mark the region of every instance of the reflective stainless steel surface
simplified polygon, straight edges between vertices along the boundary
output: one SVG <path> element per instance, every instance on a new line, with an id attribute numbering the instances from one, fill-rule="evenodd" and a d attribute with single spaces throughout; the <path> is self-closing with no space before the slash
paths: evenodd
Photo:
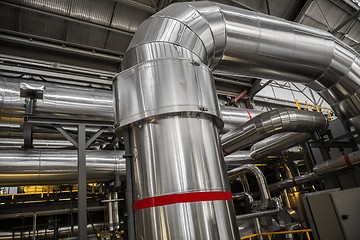
<path id="1" fill-rule="evenodd" d="M 107 198 L 108 202 L 107 203 L 106 202 L 108 211 L 107 210 L 108 220 L 109 231 L 114 231 L 119 230 L 120 226 L 119 211 L 119 202 L 117 201 L 118 199 L 118 193 L 116 192 L 111 192 L 107 194 Z"/>
<path id="2" fill-rule="evenodd" d="M 34 113 L 45 113 L 54 116 L 76 119 L 82 118 L 85 119 L 98 120 L 113 121 L 113 102 L 111 92 L 109 91 L 99 89 L 89 88 L 70 86 L 45 82 L 33 81 L 7 77 L 0 77 L 0 116 L 22 116 L 25 109 L 25 99 L 20 97 L 20 83 L 25 82 L 29 85 L 34 85 L 38 86 L 40 84 L 46 86 L 43 95 L 43 99 L 38 99 L 35 104 L 35 109 Z"/>
<path id="3" fill-rule="evenodd" d="M 226 44 L 222 59 L 215 68 L 214 72 L 227 73 L 231 72 L 235 74 L 269 79 L 273 79 L 303 83 L 315 90 L 333 107 L 336 113 L 343 121 L 356 116 L 360 113 L 359 89 L 360 85 L 360 58 L 357 52 L 327 32 L 260 13 L 239 9 L 221 4 L 217 4 L 221 9 L 226 27 Z"/>
<path id="4" fill-rule="evenodd" d="M 66 183 L 77 183 L 77 150 L 34 150 L 0 150 L 0 186 L 7 186 L 30 185 L 48 185 Z M 87 180 L 90 182 L 99 182 L 108 181 L 114 179 L 114 174 L 125 175 L 125 161 L 119 157 L 125 153 L 122 151 L 87 151 Z"/>
<path id="5" fill-rule="evenodd" d="M 294 178 L 284 180 L 276 183 L 270 184 L 268 185 L 269 189 L 271 192 L 280 191 L 284 189 L 292 187 L 303 184 L 309 182 L 318 180 L 320 177 L 314 173 L 312 172 L 310 173 L 309 173 L 294 177 Z"/>
<path id="6" fill-rule="evenodd" d="M 339 58 L 345 47 L 340 45 L 331 34 L 268 16 L 209 2 L 175 3 L 157 13 L 140 25 L 123 59 L 122 69 L 127 70 L 120 74 L 114 83 L 116 124 L 121 127 L 130 124 L 135 138 L 136 157 L 140 159 L 135 171 L 150 172 L 149 178 L 142 178 L 143 174 L 138 174 L 135 181 L 139 198 L 170 193 L 199 190 L 196 186 L 208 186 L 200 184 L 210 172 L 215 170 L 213 183 L 223 181 L 222 175 L 216 175 L 217 169 L 199 169 L 198 178 L 192 182 L 178 177 L 186 165 L 182 164 L 188 152 L 194 152 L 194 143 L 203 144 L 209 142 L 204 136 L 215 131 L 215 120 L 219 119 L 216 100 L 209 99 L 215 95 L 209 81 L 209 72 L 205 65 L 215 69 L 213 71 L 305 83 L 322 94 L 330 104 L 340 103 L 353 93 L 356 78 L 342 81 L 342 77 L 351 71 L 352 61 L 343 62 Z M 292 110 L 271 111 L 268 116 L 256 117 L 241 128 L 227 133 L 223 139 L 225 153 L 230 153 L 256 142 L 281 131 L 310 131 L 327 128 L 327 120 L 320 114 L 305 112 L 298 113 Z M 200 227 L 188 217 L 193 211 L 198 212 L 203 203 L 189 203 L 193 208 L 186 210 L 179 204 L 136 211 L 139 237 L 163 239 L 176 238 L 188 239 L 196 236 L 192 229 L 196 227 L 199 232 L 211 233 L 200 239 L 218 238 L 221 224 L 209 225 L 211 221 L 202 222 Z M 200 148 L 188 160 L 190 165 L 208 157 L 202 151 L 209 152 L 213 149 L 219 149 L 216 132 L 214 139 Z M 230 224 L 228 228 L 220 229 L 227 233 L 220 236 L 224 239 L 236 237 L 235 225 Z M 211 127 L 201 132 L 191 129 L 201 120 L 211 122 Z M 231 222 L 233 211 L 226 207 L 218 213 L 223 215 Z M 169 159 L 175 161 L 175 168 L 163 173 L 161 169 L 169 164 Z M 221 154 L 217 154 L 212 161 L 220 166 L 223 160 Z M 340 86 L 344 86 L 350 90 L 341 95 Z M 348 56 L 356 59 L 356 53 L 350 49 Z M 147 225 L 145 220 L 153 221 L 152 228 Z M 168 180 L 164 186 L 159 177 Z M 168 149 L 178 150 L 168 154 Z M 166 135 L 173 133 L 171 139 Z M 339 115 L 343 110 L 336 110 Z M 202 213 L 210 213 L 201 209 Z M 339 99 L 335 100 L 334 93 Z"/>
<path id="7" fill-rule="evenodd" d="M 114 202 L 112 200 L 112 194 L 110 191 L 107 195 L 107 198 L 108 202 L 106 203 L 107 205 L 108 224 L 109 231 L 114 231 L 114 227 L 113 212 L 113 204 Z"/>
<path id="8" fill-rule="evenodd" d="M 360 127 L 356 119 L 360 112 L 360 80 L 360 60 L 357 52 L 327 32 L 259 13 L 211 2 L 190 2 L 173 4 L 154 15 L 140 25 L 131 43 L 122 63 L 122 68 L 126 69 L 140 63 L 156 59 L 169 58 L 177 58 L 192 59 L 199 62 L 201 61 L 218 73 L 237 75 L 297 82 L 303 83 L 315 90 L 330 104 L 341 119 L 357 129 Z M 96 116 L 95 111 L 104 111 L 112 116 L 108 100 L 103 99 L 97 90 L 93 92 L 90 97 L 83 97 L 83 90 L 76 91 L 70 90 L 62 92 L 53 91 L 52 96 L 39 105 L 38 111 L 52 112 L 45 106 L 49 104 L 56 113 L 64 113 L 92 115 Z M 16 96 L 18 87 L 9 91 L 2 89 L 1 93 L 7 96 L 1 100 L 3 105 L 14 110 L 23 110 L 23 102 L 19 99 L 10 96 Z M 78 105 L 67 105 L 70 100 Z M 70 94 L 72 99 L 61 97 Z"/>
<path id="9" fill-rule="evenodd" d="M 231 131 L 223 135 L 221 141 L 224 153 L 229 154 L 255 143 L 265 138 L 277 133 L 294 131 L 299 132 L 309 132 L 317 130 L 323 130 L 327 128 L 328 124 L 327 118 L 323 115 L 321 113 L 290 109 L 277 109 L 260 114 L 238 128 Z"/>
<path id="10" fill-rule="evenodd" d="M 259 159 L 267 156 L 272 154 L 273 153 L 280 152 L 291 147 L 307 140 L 311 138 L 311 134 L 309 133 L 305 133 L 290 132 L 286 133 L 279 133 L 264 139 L 253 144 L 250 150 L 250 154 L 253 159 Z"/>
<path id="11" fill-rule="evenodd" d="M 34 139 L 33 142 L 33 147 L 36 148 L 46 148 L 50 147 L 54 148 L 58 148 L 73 147 L 73 144 L 68 141 L 64 140 L 50 140 L 52 141 L 39 139 Z M 8 148 L 11 147 L 15 147 L 22 148 L 24 143 L 24 139 L 4 138 L 0 138 L 0 148 L 10 149 Z"/>
<path id="12" fill-rule="evenodd" d="M 134 152 L 134 183 L 137 200 L 174 194 L 197 192 L 230 191 L 226 175 L 224 161 L 220 147 L 218 127 L 222 128 L 222 122 L 211 71 L 206 65 L 215 65 L 221 57 L 225 40 L 225 26 L 210 31 L 209 26 L 215 26 L 222 21 L 222 15 L 219 8 L 215 4 L 199 3 L 203 8 L 199 10 L 187 4 L 176 4 L 157 13 L 140 25 L 123 59 L 122 66 L 123 72 L 119 74 L 113 84 L 115 104 L 115 122 L 118 126 L 117 133 L 121 127 L 130 124 L 132 133 Z M 187 203 L 182 202 L 161 206 L 135 210 L 136 234 L 138 239 L 239 239 L 232 201 L 216 200 L 214 201 L 198 201 Z M 208 21 L 204 21 L 204 15 L 208 16 Z"/>
<path id="13" fill-rule="evenodd" d="M 360 84 L 360 64 L 359 55 L 355 50 L 341 42 L 328 32 L 263 14 L 216 3 L 206 2 L 192 2 L 190 3 L 175 3 L 157 13 L 140 25 L 138 32 L 129 46 L 128 55 L 124 59 L 124 68 L 128 68 L 140 62 L 163 57 L 161 53 L 170 48 L 173 56 L 196 59 L 200 59 L 212 68 L 214 72 L 220 73 L 297 82 L 303 83 L 315 90 L 332 106 L 339 117 L 344 121 L 360 114 L 358 91 Z M 153 46 L 149 43 L 166 42 L 166 44 Z M 180 51 L 175 51 L 173 46 L 179 46 Z M 184 48 L 189 50 L 184 55 Z"/>
<path id="14" fill-rule="evenodd" d="M 347 155 L 345 155 L 333 160 L 329 160 L 322 163 L 316 165 L 313 169 L 314 173 L 321 176 L 322 175 L 328 174 L 351 166 L 351 165 L 355 165 L 360 163 L 360 151 L 356 151 Z"/>
<path id="15" fill-rule="evenodd" d="M 228 168 L 229 167 L 238 167 L 239 165 L 246 164 L 251 164 L 254 162 L 251 156 L 250 155 L 250 151 L 238 151 L 234 153 L 226 156 L 225 158 L 225 162 Z"/>
<path id="16" fill-rule="evenodd" d="M 267 208 L 269 204 L 271 201 L 271 197 L 267 184 L 266 178 L 262 172 L 259 168 L 252 164 L 246 164 L 231 170 L 227 172 L 228 176 L 228 177 L 230 181 L 237 178 L 241 175 L 249 173 L 253 174 L 256 178 L 258 184 L 260 197 L 261 201 L 261 208 L 263 209 Z"/>
<path id="17" fill-rule="evenodd" d="M 277 191 L 306 183 L 307 182 L 313 181 L 317 180 L 337 171 L 351 167 L 349 166 L 360 164 L 360 151 L 356 151 L 347 155 L 342 156 L 333 160 L 329 160 L 322 163 L 318 164 L 313 168 L 313 172 L 299 176 L 293 177 L 295 178 L 288 179 L 269 185 L 270 191 Z"/>
<path id="18" fill-rule="evenodd" d="M 224 122 L 224 127 L 221 133 L 225 133 L 237 128 L 243 124 L 250 120 L 254 117 L 264 112 L 262 111 L 251 109 L 244 109 L 232 107 L 221 106 L 220 108 L 221 110 L 222 118 Z"/>
<path id="19" fill-rule="evenodd" d="M 181 193 L 221 191 L 230 191 L 219 142 L 218 131 L 212 120 L 205 115 L 194 114 L 183 114 L 159 116 L 150 121 L 143 122 L 139 125 L 135 124 L 132 127 L 134 142 L 134 172 L 136 196 L 136 200 L 152 197 Z M 201 201 L 203 202 L 181 203 L 145 209 L 135 211 L 137 236 L 146 239 L 237 239 L 234 228 L 236 228 L 234 211 L 231 201 Z"/>
<path id="20" fill-rule="evenodd" d="M 116 191 L 112 193 L 112 200 L 114 200 L 113 205 L 112 212 L 113 226 L 114 230 L 119 230 L 120 228 L 119 208 L 119 201 L 116 200 L 119 200 L 118 195 L 118 191 L 117 193 Z"/>
<path id="21" fill-rule="evenodd" d="M 115 122 L 121 127 L 133 122 L 163 114 L 188 112 L 205 114 L 215 118 L 221 127 L 220 111 L 215 91 L 215 87 L 211 72 L 207 66 L 199 62 L 185 59 L 161 59 L 159 60 L 152 60 L 135 66 L 124 71 L 115 78 L 114 82 L 115 116 Z"/>

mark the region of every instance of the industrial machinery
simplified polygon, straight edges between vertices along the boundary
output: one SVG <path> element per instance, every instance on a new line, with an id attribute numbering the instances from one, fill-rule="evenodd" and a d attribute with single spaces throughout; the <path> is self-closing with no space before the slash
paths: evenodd
<path id="1" fill-rule="evenodd" d="M 268 16 L 236 0 L 231 2 L 240 8 L 216 2 L 182 2 L 160 1 L 155 9 L 140 1 L 124 0 L 107 3 L 85 0 L 80 4 L 73 1 L 34 1 L 0 1 L 1 24 L 0 49 L 0 239 L 205 239 L 289 239 L 356 239 L 360 210 L 357 200 L 360 195 L 360 150 L 360 56 L 355 45 L 350 46 L 333 34 L 351 21 L 358 25 L 358 9 L 334 30 L 329 32 L 294 22 L 272 16 L 267 2 Z M 282 81 L 307 91 L 321 100 L 328 107 L 300 102 L 261 98 L 258 94 L 273 81 Z M 19 26 L 27 19 L 37 19 L 50 30 L 28 37 L 21 27 L 14 30 L 13 23 L 19 17 Z M 130 27 L 115 27 L 132 8 L 147 12 L 132 32 Z M 95 47 L 90 42 L 102 36 L 100 31 L 107 31 L 105 45 L 121 44 L 130 36 L 124 52 Z M 96 36 L 89 35 L 85 46 L 72 39 L 68 33 L 80 25 L 88 27 Z M 63 23 L 67 26 L 66 41 L 57 39 L 52 29 L 57 23 L 60 30 Z M 317 4 L 322 13 L 318 1 L 303 1 L 296 11 L 298 15 Z M 29 57 L 36 47 L 47 49 L 41 59 Z M 55 52 L 61 52 L 54 64 L 45 59 Z M 55 21 L 45 24 L 47 16 Z M 23 47 L 26 51 L 14 51 Z M 332 227 L 327 231 L 328 222 Z"/>

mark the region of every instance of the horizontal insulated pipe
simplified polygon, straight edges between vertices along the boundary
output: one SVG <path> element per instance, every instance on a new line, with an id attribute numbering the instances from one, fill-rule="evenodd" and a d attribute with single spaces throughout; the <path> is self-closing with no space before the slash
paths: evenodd
<path id="1" fill-rule="evenodd" d="M 26 79 L 22 79 L 0 76 L 0 116 L 18 116 L 22 117 L 25 110 L 25 98 L 20 97 L 20 84 L 25 83 L 31 86 L 45 86 L 42 99 L 37 99 L 35 103 L 35 109 L 34 114 L 42 113 L 45 114 L 65 118 L 92 120 L 113 121 L 113 99 L 111 91 L 99 89 L 81 87 L 69 86 L 63 84 L 59 84 L 36 81 L 30 81 Z"/>
<path id="2" fill-rule="evenodd" d="M 248 219 L 256 218 L 260 218 L 262 217 L 275 215 L 279 214 L 282 210 L 283 209 L 276 209 L 274 210 L 269 210 L 258 212 L 252 213 L 241 215 L 237 215 L 236 218 L 237 221 L 240 221 Z"/>
<path id="3" fill-rule="evenodd" d="M 328 124 L 327 118 L 321 113 L 290 109 L 275 109 L 261 114 L 239 127 L 223 135 L 221 141 L 224 153 L 226 155 L 242 149 L 277 133 L 286 132 L 311 132 L 317 130 L 324 130 L 327 128 Z"/>
<path id="4" fill-rule="evenodd" d="M 288 179 L 269 185 L 269 190 L 272 192 L 300 185 L 308 182 L 315 181 L 322 178 L 326 177 L 328 175 L 343 169 L 350 168 L 354 165 L 360 164 L 360 150 L 352 153 L 339 157 L 333 160 L 329 160 L 322 163 L 318 164 L 313 168 L 313 172 L 292 178 L 293 179 Z"/>
<path id="5" fill-rule="evenodd" d="M 225 133 L 237 128 L 261 113 L 263 113 L 263 111 L 251 109 L 246 109 L 231 107 L 221 106 L 220 108 L 221 110 L 222 118 L 224 122 L 224 127 L 221 133 Z"/>
<path id="6" fill-rule="evenodd" d="M 254 160 L 252 159 L 250 155 L 250 151 L 238 151 L 225 157 L 225 162 L 228 168 L 231 167 L 238 167 L 239 165 L 248 164 L 254 164 Z"/>
<path id="7" fill-rule="evenodd" d="M 25 99 L 20 97 L 20 83 L 26 83 L 31 86 L 37 86 L 41 85 L 45 86 L 43 99 L 38 99 L 35 104 L 35 109 L 34 114 L 43 114 L 43 116 L 55 116 L 75 119 L 92 120 L 114 121 L 113 110 L 114 108 L 112 91 L 87 87 L 68 86 L 63 84 L 59 84 L 37 81 L 33 81 L 26 79 L 7 77 L 0 76 L 0 125 L 2 137 L 8 132 L 22 131 L 21 127 L 23 120 L 22 118 L 25 110 Z M 222 106 L 221 109 L 223 119 L 225 124 L 223 132 L 227 132 L 246 122 L 262 112 L 257 110 Z"/>
<path id="8" fill-rule="evenodd" d="M 250 156 L 254 159 L 260 159 L 270 155 L 274 153 L 280 152 L 291 147 L 301 143 L 311 138 L 311 134 L 309 133 L 287 132 L 289 133 L 279 133 L 264 139 L 252 145 L 251 149 L 250 150 Z"/>
<path id="9" fill-rule="evenodd" d="M 68 183 L 77 183 L 77 150 L 58 150 L 52 149 L 50 150 L 0 150 L 0 186 L 36 185 L 48 185 Z M 126 171 L 125 164 L 125 160 L 120 157 L 125 153 L 122 151 L 102 151 L 86 151 L 87 173 L 87 182 L 103 182 L 113 180 L 116 173 L 124 177 Z"/>

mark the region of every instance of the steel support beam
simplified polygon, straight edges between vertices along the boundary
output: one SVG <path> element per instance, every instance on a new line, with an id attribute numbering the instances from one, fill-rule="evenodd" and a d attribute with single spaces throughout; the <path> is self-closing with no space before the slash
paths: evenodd
<path id="1" fill-rule="evenodd" d="M 82 124 L 78 126 L 78 239 L 87 239 L 87 200 L 86 196 L 87 192 L 86 175 L 86 134 L 85 125 Z"/>
<path id="2" fill-rule="evenodd" d="M 11 31 L 10 35 L 7 33 L 1 33 L 5 30 L 0 29 L 1 34 L 0 35 L 0 40 L 7 42 L 14 43 L 22 45 L 29 46 L 46 49 L 59 51 L 64 52 L 70 54 L 76 54 L 82 56 L 104 60 L 119 63 L 121 62 L 121 53 L 119 53 L 119 56 L 111 55 L 104 53 L 79 48 L 71 47 L 72 43 L 64 42 L 63 46 L 56 43 L 51 43 L 54 42 L 52 39 L 43 40 L 44 38 L 36 35 L 28 34 L 24 34 Z M 16 34 L 18 36 L 12 36 Z M 4 32 L 9 32 L 8 30 Z"/>
<path id="3" fill-rule="evenodd" d="M 303 16 L 304 12 L 305 12 L 312 1 L 313 0 L 300 0 L 292 13 L 288 19 L 288 20 L 292 21 L 297 22 L 299 21 L 301 16 Z"/>
<path id="4" fill-rule="evenodd" d="M 332 34 L 334 34 L 340 30 L 340 29 L 353 20 L 354 20 L 360 16 L 360 10 L 357 11 L 348 17 L 336 27 L 331 31 L 328 31 Z"/>
<path id="5" fill-rule="evenodd" d="M 78 142 L 64 129 L 60 126 L 54 126 L 65 138 L 69 141 L 77 148 L 78 148 Z"/>
<path id="6" fill-rule="evenodd" d="M 129 240 L 135 240 L 135 221 L 133 209 L 133 186 L 132 184 L 134 180 L 133 178 L 132 171 L 133 165 L 132 160 L 133 162 L 132 153 L 132 149 L 130 129 L 125 129 L 124 131 L 125 149 L 125 155 L 123 156 L 126 160 L 126 197 L 127 219 L 127 224 L 126 239 Z"/>
<path id="7" fill-rule="evenodd" d="M 268 15 L 271 15 L 270 7 L 269 0 L 265 0 L 266 4 L 267 12 Z"/>
<path id="8" fill-rule="evenodd" d="M 105 128 L 101 128 L 91 136 L 89 140 L 86 141 L 86 148 L 90 146 L 103 132 L 105 132 L 106 129 Z"/>

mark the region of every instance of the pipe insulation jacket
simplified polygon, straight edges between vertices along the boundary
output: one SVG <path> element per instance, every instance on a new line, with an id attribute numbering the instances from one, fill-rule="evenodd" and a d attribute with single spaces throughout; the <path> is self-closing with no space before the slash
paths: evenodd
<path id="1" fill-rule="evenodd" d="M 344 155 L 333 160 L 329 160 L 322 163 L 318 164 L 313 168 L 313 172 L 302 175 L 288 179 L 275 183 L 269 185 L 269 190 L 272 192 L 300 185 L 309 182 L 318 180 L 338 171 L 348 168 L 352 168 L 354 165 L 358 165 L 360 162 L 360 151 L 358 151 L 348 154 L 344 154 Z"/>
<path id="2" fill-rule="evenodd" d="M 32 185 L 48 185 L 77 183 L 77 150 L 58 150 L 54 149 L 40 150 L 0 150 L 0 186 L 7 186 Z M 124 178 L 126 171 L 125 160 L 120 157 L 125 153 L 122 151 L 102 151 L 86 151 L 87 182 L 103 182 L 110 181 L 114 179 L 115 174 L 119 174 L 121 178 Z"/>
<path id="3" fill-rule="evenodd" d="M 250 155 L 252 159 L 260 159 L 272 154 L 273 153 L 280 152 L 284 150 L 294 146 L 310 139 L 312 134 L 308 133 L 291 132 L 287 132 L 285 133 L 279 133 L 264 139 L 253 144 L 250 150 Z"/>
<path id="4" fill-rule="evenodd" d="M 221 139 L 224 154 L 226 155 L 242 149 L 277 133 L 286 132 L 311 132 L 317 130 L 325 130 L 328 126 L 328 122 L 326 117 L 320 113 L 316 112 L 312 112 L 290 109 L 275 109 L 261 114 L 237 128 L 223 135 Z"/>
<path id="5" fill-rule="evenodd" d="M 22 117 L 25 109 L 25 99 L 20 97 L 20 83 L 25 82 L 31 86 L 37 86 L 41 85 L 45 86 L 43 99 L 38 99 L 35 103 L 35 109 L 34 114 L 41 114 L 44 116 L 58 117 L 74 119 L 89 120 L 114 121 L 113 112 L 114 108 L 112 91 L 90 88 L 69 86 L 62 84 L 48 83 L 50 82 L 30 81 L 32 80 L 0 76 L 0 127 L 2 136 L 15 132 L 22 132 L 21 126 L 23 121 Z M 241 125 L 262 112 L 258 110 L 221 106 L 221 115 L 225 125 L 222 131 L 227 132 Z"/>

